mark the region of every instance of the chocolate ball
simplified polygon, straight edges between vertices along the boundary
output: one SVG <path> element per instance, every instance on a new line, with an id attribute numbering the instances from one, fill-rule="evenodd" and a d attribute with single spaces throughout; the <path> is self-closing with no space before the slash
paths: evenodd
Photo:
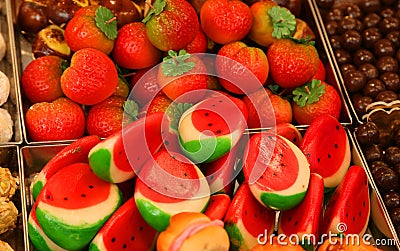
<path id="1" fill-rule="evenodd" d="M 330 10 L 325 16 L 325 20 L 328 21 L 341 21 L 339 20 L 343 19 L 344 15 L 342 10 L 338 8 L 334 8 Z"/>
<path id="2" fill-rule="evenodd" d="M 329 36 L 330 36 L 334 35 L 338 33 L 338 22 L 336 21 L 328 21 L 325 26 L 326 31 Z"/>
<path id="3" fill-rule="evenodd" d="M 388 192 L 391 190 L 397 190 L 398 188 L 398 174 L 390 168 L 383 167 L 381 168 L 375 172 L 373 176 L 376 184 L 380 190 L 384 192 Z"/>
<path id="4" fill-rule="evenodd" d="M 375 43 L 374 48 L 374 53 L 377 57 L 388 56 L 393 56 L 395 52 L 395 47 L 393 43 L 388 39 L 386 38 L 382 38 Z"/>
<path id="5" fill-rule="evenodd" d="M 387 17 L 382 20 L 379 25 L 381 32 L 383 32 L 385 34 L 389 33 L 389 32 L 398 30 L 399 28 L 399 20 L 396 18 L 392 16 L 391 17 Z"/>
<path id="6" fill-rule="evenodd" d="M 361 146 L 366 146 L 374 144 L 377 144 L 379 140 L 379 129 L 375 123 L 370 121 L 368 121 L 358 126 L 355 131 L 355 135 L 357 140 Z"/>
<path id="7" fill-rule="evenodd" d="M 373 49 L 376 43 L 381 39 L 382 39 L 382 35 L 379 30 L 378 28 L 374 27 L 370 28 L 368 28 L 363 31 L 362 33 L 363 39 L 363 43 L 366 49 Z"/>
<path id="8" fill-rule="evenodd" d="M 344 14 L 345 16 L 349 16 L 353 18 L 358 19 L 362 18 L 362 12 L 360 8 L 357 4 L 350 4 L 346 6 L 344 10 Z"/>
<path id="9" fill-rule="evenodd" d="M 385 167 L 389 168 L 389 165 L 383 161 L 378 160 L 368 164 L 368 166 L 371 172 L 371 174 L 373 174 L 378 170 L 383 167 Z"/>
<path id="10" fill-rule="evenodd" d="M 390 217 L 395 227 L 400 227 L 400 207 L 396 207 L 398 208 L 395 208 L 389 212 Z"/>
<path id="11" fill-rule="evenodd" d="M 363 20 L 363 26 L 366 28 L 377 27 L 381 21 L 382 19 L 378 14 L 374 13 L 370 13 L 366 15 Z"/>
<path id="12" fill-rule="evenodd" d="M 329 9 L 333 6 L 334 2 L 334 0 L 317 0 L 316 2 L 319 8 L 325 9 Z"/>
<path id="13" fill-rule="evenodd" d="M 341 43 L 342 48 L 347 49 L 345 50 L 354 51 L 361 47 L 362 41 L 362 37 L 360 33 L 358 31 L 354 30 L 348 30 L 343 33 Z"/>
<path id="14" fill-rule="evenodd" d="M 355 110 L 358 115 L 363 115 L 367 112 L 366 111 L 367 106 L 374 102 L 374 99 L 368 96 L 360 96 L 362 97 L 353 98 L 352 100 L 353 106 Z"/>
<path id="15" fill-rule="evenodd" d="M 351 70 L 357 70 L 356 66 L 354 64 L 346 63 L 348 64 L 344 64 L 340 65 L 340 70 L 343 76 L 346 72 L 347 72 Z"/>
<path id="16" fill-rule="evenodd" d="M 389 211 L 395 209 L 396 207 L 400 207 L 400 197 L 399 193 L 395 192 L 389 192 L 389 193 L 385 195 L 383 199 L 384 199 L 384 203 Z"/>
<path id="17" fill-rule="evenodd" d="M 340 35 L 334 35 L 329 38 L 330 44 L 332 48 L 332 49 L 336 50 L 337 49 L 341 49 L 341 44 L 342 36 Z"/>
<path id="18" fill-rule="evenodd" d="M 383 156 L 384 156 L 382 148 L 378 145 L 376 144 L 372 144 L 374 145 L 365 146 L 363 150 L 365 159 L 369 163 L 380 160 L 383 160 Z"/>
<path id="19" fill-rule="evenodd" d="M 383 82 L 386 87 L 387 90 L 391 90 L 397 92 L 398 89 L 399 91 L 400 85 L 400 75 L 394 72 L 385 72 L 380 76 L 380 80 Z"/>
<path id="20" fill-rule="evenodd" d="M 393 10 L 390 8 L 383 8 L 379 13 L 383 18 L 390 17 L 394 16 L 394 12 L 395 14 L 394 10 Z"/>
<path id="21" fill-rule="evenodd" d="M 398 30 L 394 31 L 392 31 L 387 34 L 386 37 L 387 39 L 391 41 L 396 48 L 399 48 L 400 46 L 400 31 Z"/>
<path id="22" fill-rule="evenodd" d="M 386 88 L 384 84 L 381 80 L 375 78 L 370 80 L 369 80 L 363 89 L 363 93 L 366 97 L 367 96 L 374 98 L 381 92 L 386 90 Z"/>
<path id="23" fill-rule="evenodd" d="M 382 74 L 386 72 L 397 72 L 399 69 L 398 62 L 394 57 L 390 56 L 381 56 L 377 61 L 376 66 L 380 74 Z"/>
<path id="24" fill-rule="evenodd" d="M 365 76 L 367 81 L 368 81 L 372 79 L 377 78 L 379 75 L 378 69 L 372 64 L 370 63 L 364 63 L 358 67 L 358 71 L 359 70 L 364 73 Z"/>
<path id="25" fill-rule="evenodd" d="M 386 149 L 384 153 L 384 161 L 387 163 L 391 166 L 395 165 L 399 163 L 400 163 L 400 147 L 395 146 L 391 146 Z"/>
<path id="26" fill-rule="evenodd" d="M 376 96 L 375 101 L 382 101 L 388 103 L 392 102 L 399 99 L 398 98 L 397 94 L 393 91 L 387 90 L 381 92 Z"/>
<path id="27" fill-rule="evenodd" d="M 378 11 L 381 7 L 380 1 L 378 0 L 362 0 L 364 1 L 360 1 L 360 6 L 364 12 L 369 13 Z"/>
<path id="28" fill-rule="evenodd" d="M 354 53 L 353 58 L 353 62 L 358 66 L 365 63 L 369 63 L 373 64 L 375 59 L 375 57 L 373 53 L 368 50 L 364 49 L 359 49 Z"/>
<path id="29" fill-rule="evenodd" d="M 352 58 L 350 53 L 347 51 L 343 49 L 339 49 L 335 50 L 335 57 L 338 64 L 340 65 L 353 62 L 352 61 Z"/>
<path id="30" fill-rule="evenodd" d="M 362 23 L 359 20 L 349 16 L 345 16 L 342 20 L 338 22 L 337 31 L 342 34 L 345 32 L 349 30 L 352 30 L 361 31 L 363 27 Z"/>
<path id="31" fill-rule="evenodd" d="M 362 72 L 358 70 L 351 70 L 346 73 L 343 78 L 346 89 L 348 91 L 351 93 L 354 93 L 359 91 L 365 86 L 366 82 L 366 78 L 363 72 Z"/>

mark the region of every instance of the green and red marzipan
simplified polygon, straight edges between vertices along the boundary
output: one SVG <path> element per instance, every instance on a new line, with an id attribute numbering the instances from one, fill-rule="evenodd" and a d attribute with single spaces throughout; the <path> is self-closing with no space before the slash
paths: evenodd
<path id="1" fill-rule="evenodd" d="M 45 234 L 59 246 L 65 249 L 74 250 L 78 250 L 83 248 L 88 245 L 101 227 L 113 213 L 122 204 L 122 195 L 118 187 L 114 184 L 102 180 L 93 173 L 87 163 L 76 163 L 63 168 L 51 177 L 43 188 L 37 199 L 36 217 Z"/>

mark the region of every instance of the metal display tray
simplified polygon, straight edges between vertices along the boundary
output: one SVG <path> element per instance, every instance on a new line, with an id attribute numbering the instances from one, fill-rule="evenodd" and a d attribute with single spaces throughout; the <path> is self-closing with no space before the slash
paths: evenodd
<path id="1" fill-rule="evenodd" d="M 14 30 L 13 26 L 11 10 L 11 0 L 0 0 L 0 32 L 4 38 L 6 45 L 6 54 L 4 58 L 0 61 L 0 69 L 8 78 L 10 82 L 10 93 L 7 102 L 0 107 L 7 110 L 11 116 L 13 123 L 13 136 L 9 142 L 0 142 L 0 145 L 19 144 L 23 142 L 20 111 L 20 94 L 17 64 L 17 57 L 14 34 Z"/>
<path id="2" fill-rule="evenodd" d="M 348 126 L 353 123 L 353 119 L 351 113 L 344 96 L 337 76 L 328 54 L 327 51 L 327 46 L 322 38 L 321 40 L 322 35 L 315 13 L 312 7 L 312 0 L 306 0 L 308 1 L 303 1 L 301 18 L 308 23 L 313 30 L 316 36 L 316 46 L 320 57 L 326 66 L 326 82 L 334 86 L 338 91 L 342 101 L 342 112 L 340 118 L 341 125 Z M 31 52 L 31 45 L 19 30 L 16 21 L 16 17 L 19 5 L 21 4 L 21 0 L 14 1 L 12 16 L 13 15 L 15 34 L 15 43 L 17 47 L 17 55 L 18 59 L 17 70 L 20 77 L 27 64 L 34 59 Z M 28 145 L 35 144 L 60 144 L 72 141 L 33 141 L 30 139 L 26 129 L 24 117 L 24 112 L 27 108 L 27 100 L 23 93 L 23 90 L 21 89 L 19 104 L 20 104 L 20 110 L 22 121 L 22 128 L 25 141 Z M 305 128 L 309 125 L 295 125 L 301 128 Z M 253 130 L 259 130 L 258 128 Z"/>
<path id="3" fill-rule="evenodd" d="M 17 220 L 16 228 L 8 231 L 0 235 L 0 240 L 7 242 L 15 251 L 21 251 L 25 250 L 25 246 L 24 239 L 25 234 L 23 220 L 23 216 L 25 213 L 26 207 L 24 203 L 25 201 L 23 189 L 23 185 L 19 182 L 19 187 L 14 195 L 11 199 L 17 209 L 19 213 Z M 20 149 L 18 145 L 0 145 L 0 167 L 8 168 L 14 177 L 17 177 L 19 181 L 23 177 L 20 163 L 20 156 L 19 151 Z"/>
<path id="4" fill-rule="evenodd" d="M 22 171 L 21 178 L 21 182 L 24 188 L 22 191 L 22 196 L 24 200 L 23 204 L 25 207 L 23 211 L 23 217 L 25 237 L 25 250 L 29 251 L 33 251 L 35 250 L 29 240 L 27 229 L 27 221 L 33 202 L 31 194 L 31 185 L 32 179 L 55 154 L 68 144 L 51 144 L 47 145 L 31 145 L 25 146 L 20 149 L 21 167 Z M 390 251 L 400 249 L 399 240 L 395 232 L 392 232 L 394 236 L 384 237 L 381 232 L 377 231 L 372 221 L 370 217 L 370 223 L 366 234 L 373 236 L 372 242 L 378 239 L 382 240 L 386 238 L 386 242 L 391 244 L 387 246 L 379 246 L 381 249 Z M 362 155 L 350 131 L 346 128 L 352 150 L 352 165 L 359 165 L 365 167 Z M 367 174 L 370 184 L 371 195 L 375 193 L 378 199 L 378 203 L 380 207 L 384 208 L 384 212 L 381 216 L 389 229 L 392 225 L 388 217 L 387 211 L 384 207 L 382 199 L 376 189 L 376 186 L 372 179 L 372 177 L 367 171 Z M 396 243 L 398 249 L 392 244 Z M 305 129 L 299 129 L 304 133 Z"/>

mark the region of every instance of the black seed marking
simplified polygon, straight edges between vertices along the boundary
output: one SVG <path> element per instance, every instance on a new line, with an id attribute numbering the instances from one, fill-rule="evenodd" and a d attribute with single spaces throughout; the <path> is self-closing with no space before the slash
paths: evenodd
<path id="1" fill-rule="evenodd" d="M 212 126 L 212 123 L 209 123 L 208 126 Z"/>
<path id="2" fill-rule="evenodd" d="M 119 151 L 118 155 L 119 154 L 120 156 L 123 152 L 124 151 Z"/>
<path id="3" fill-rule="evenodd" d="M 284 166 L 286 165 L 283 163 L 281 163 L 282 168 Z"/>
<path id="4" fill-rule="evenodd" d="M 86 197 L 86 194 L 81 194 L 81 197 Z"/>
<path id="5" fill-rule="evenodd" d="M 318 158 L 317 161 L 320 162 L 320 158 Z"/>
<path id="6" fill-rule="evenodd" d="M 336 149 L 338 148 L 338 144 L 336 142 L 334 145 L 335 150 Z"/>
<path id="7" fill-rule="evenodd" d="M 116 240 L 114 236 L 111 240 L 111 242 L 115 242 Z"/>
<path id="8" fill-rule="evenodd" d="M 354 216 L 352 219 L 354 222 L 356 220 Z"/>
<path id="9" fill-rule="evenodd" d="M 364 200 L 363 202 L 363 207 L 367 206 L 366 205 L 366 202 Z"/>
<path id="10" fill-rule="evenodd" d="M 214 104 L 211 106 L 215 107 L 217 105 Z"/>
<path id="11" fill-rule="evenodd" d="M 308 153 L 307 152 L 306 157 L 311 157 L 311 155 L 312 154 Z"/>
<path id="12" fill-rule="evenodd" d="M 272 136 L 268 135 L 270 136 L 267 136 L 269 140 L 272 140 Z"/>
<path id="13" fill-rule="evenodd" d="M 125 244 L 123 244 L 123 249 L 126 249 L 127 247 L 127 245 Z"/>
<path id="14" fill-rule="evenodd" d="M 221 133 L 221 130 L 217 130 L 216 133 L 219 134 Z"/>
<path id="15" fill-rule="evenodd" d="M 203 115 L 208 116 L 209 116 L 209 113 L 207 112 Z"/>
<path id="16" fill-rule="evenodd" d="M 336 130 L 340 130 L 340 129 L 339 125 L 336 125 Z"/>
<path id="17" fill-rule="evenodd" d="M 245 211 L 245 215 L 247 215 L 247 211 Z"/>
<path id="18" fill-rule="evenodd" d="M 221 103 L 224 101 L 220 100 L 218 101 Z"/>
<path id="19" fill-rule="evenodd" d="M 360 218 L 362 214 L 360 210 L 359 213 Z"/>
<path id="20" fill-rule="evenodd" d="M 139 231 L 143 231 L 143 226 L 140 226 Z"/>
<path id="21" fill-rule="evenodd" d="M 65 196 L 64 200 L 68 200 L 67 196 L 66 198 Z"/>
<path id="22" fill-rule="evenodd" d="M 292 217 L 290 217 L 289 216 L 288 221 L 291 221 L 292 219 Z"/>
<path id="23" fill-rule="evenodd" d="M 260 211 L 260 215 L 261 214 L 264 212 L 260 209 L 259 213 Z"/>
<path id="24" fill-rule="evenodd" d="M 297 142 L 297 137 L 295 137 L 294 139 L 293 137 L 293 142 Z"/>
<path id="25" fill-rule="evenodd" d="M 184 173 L 184 177 L 187 177 L 188 176 L 187 173 Z"/>
<path id="26" fill-rule="evenodd" d="M 46 198 L 48 199 L 52 199 L 52 196 L 51 195 L 47 195 Z"/>
<path id="27" fill-rule="evenodd" d="M 329 153 L 327 157 L 330 159 L 331 157 L 331 155 Z"/>
<path id="28" fill-rule="evenodd" d="M 278 154 L 281 156 L 279 157 L 283 157 L 284 156 L 283 153 Z"/>
<path id="29" fill-rule="evenodd" d="M 93 189 L 95 187 L 92 185 L 87 186 L 90 188 L 88 189 Z"/>
<path id="30" fill-rule="evenodd" d="M 140 160 L 140 156 L 138 156 L 137 158 L 138 162 Z"/>
<path id="31" fill-rule="evenodd" d="M 167 191 L 169 189 L 167 187 L 163 187 L 165 188 L 163 189 Z"/>
<path id="32" fill-rule="evenodd" d="M 297 226 L 298 225 L 298 221 L 295 221 L 294 226 Z"/>
<path id="33" fill-rule="evenodd" d="M 273 176 L 277 176 L 277 175 L 274 171 Z"/>
<path id="34" fill-rule="evenodd" d="M 131 241 L 134 241 L 135 237 L 133 235 L 131 238 Z"/>
<path id="35" fill-rule="evenodd" d="M 254 214 L 254 218 L 257 218 L 258 217 L 257 214 Z"/>
<path id="36" fill-rule="evenodd" d="M 345 216 L 346 216 L 347 219 L 348 217 L 348 213 L 347 212 Z"/>

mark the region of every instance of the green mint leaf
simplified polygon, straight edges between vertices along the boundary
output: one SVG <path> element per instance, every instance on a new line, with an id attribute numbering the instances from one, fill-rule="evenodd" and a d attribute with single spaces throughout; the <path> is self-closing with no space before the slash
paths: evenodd
<path id="1" fill-rule="evenodd" d="M 183 113 L 191 107 L 194 105 L 190 103 L 177 103 L 173 102 L 168 108 L 166 111 L 166 112 L 170 119 L 170 127 L 175 130 L 178 130 L 178 127 L 180 119 Z"/>
<path id="2" fill-rule="evenodd" d="M 307 45 L 308 44 L 314 46 L 315 46 L 315 41 L 311 40 L 311 36 L 306 37 L 308 38 L 303 38 L 299 39 L 291 38 L 295 43 Z"/>
<path id="3" fill-rule="evenodd" d="M 117 28 L 117 23 L 116 18 L 113 14 L 108 8 L 101 6 L 99 6 L 96 11 L 95 15 L 95 19 L 96 25 L 109 39 L 113 40 L 117 37 L 118 33 Z"/>
<path id="4" fill-rule="evenodd" d="M 278 39 L 284 38 L 287 37 L 291 37 L 292 33 L 295 31 L 296 27 L 296 20 L 294 15 L 286 8 L 279 6 L 273 6 L 268 12 L 273 24 L 273 31 L 272 36 Z"/>
<path id="5" fill-rule="evenodd" d="M 320 80 L 313 79 L 312 81 L 302 86 L 295 89 L 292 93 L 294 97 L 293 96 L 293 101 L 295 101 L 300 107 L 304 107 L 308 104 L 312 104 L 318 101 L 321 96 L 325 93 L 325 85 L 322 85 Z"/>
<path id="6" fill-rule="evenodd" d="M 127 100 L 126 100 L 123 106 L 124 110 L 124 113 L 129 116 L 132 120 L 137 120 L 138 110 L 139 112 L 139 107 L 137 103 L 133 100 L 129 99 Z"/>
<path id="7" fill-rule="evenodd" d="M 143 23 L 147 23 L 153 16 L 156 16 L 160 14 L 164 9 L 166 5 L 166 0 L 156 0 L 150 8 L 150 10 L 146 16 L 142 21 Z"/>
<path id="8" fill-rule="evenodd" d="M 190 58 L 190 54 L 188 53 L 184 50 L 179 51 L 179 54 L 171 50 L 170 50 L 167 57 L 163 58 L 163 62 L 161 66 L 163 75 L 166 76 L 178 76 L 183 74 L 193 69 L 196 63 L 192 62 L 185 62 Z"/>

